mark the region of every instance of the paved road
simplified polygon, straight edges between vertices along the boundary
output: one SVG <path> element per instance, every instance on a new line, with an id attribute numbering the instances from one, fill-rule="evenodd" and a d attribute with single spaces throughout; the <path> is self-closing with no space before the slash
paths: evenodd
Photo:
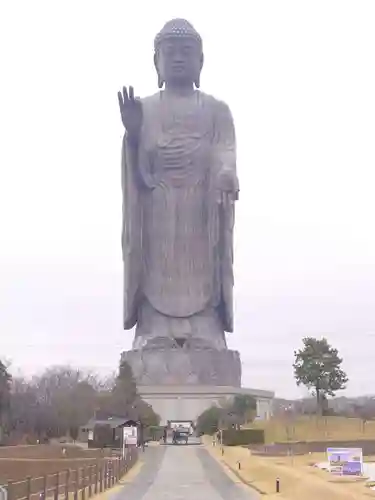
<path id="1" fill-rule="evenodd" d="M 112 500 L 256 500 L 260 498 L 248 488 L 232 481 L 222 468 L 203 446 L 181 446 L 165 446 L 151 447 L 141 456 L 145 463 L 133 481 L 127 484 L 110 499 Z"/>

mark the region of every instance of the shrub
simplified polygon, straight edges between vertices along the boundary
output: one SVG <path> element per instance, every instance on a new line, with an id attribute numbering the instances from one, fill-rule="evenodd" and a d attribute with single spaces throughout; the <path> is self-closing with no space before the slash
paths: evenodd
<path id="1" fill-rule="evenodd" d="M 163 436 L 164 428 L 164 426 L 150 426 L 145 428 L 145 440 L 159 441 Z"/>
<path id="2" fill-rule="evenodd" d="M 230 446 L 238 446 L 252 444 L 264 444 L 265 440 L 265 434 L 263 429 L 239 429 L 241 430 L 233 429 L 222 430 L 222 435 L 223 445 Z"/>
<path id="3" fill-rule="evenodd" d="M 202 435 L 204 434 L 209 435 L 213 435 L 218 431 L 219 427 L 219 422 L 221 414 L 221 410 L 214 405 L 206 410 L 198 417 L 197 422 L 196 430 L 198 435 Z"/>

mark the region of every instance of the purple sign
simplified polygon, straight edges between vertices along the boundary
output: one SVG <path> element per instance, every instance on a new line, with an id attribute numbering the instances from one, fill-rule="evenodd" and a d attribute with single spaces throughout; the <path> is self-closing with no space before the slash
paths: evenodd
<path id="1" fill-rule="evenodd" d="M 329 468 L 330 472 L 334 474 L 347 475 L 354 475 L 358 476 L 362 475 L 363 471 L 363 456 L 362 449 L 356 448 L 328 448 L 327 453 L 329 464 Z"/>
<path id="2" fill-rule="evenodd" d="M 347 462 L 343 464 L 342 473 L 344 475 L 361 475 L 362 473 L 362 466 L 361 462 Z"/>

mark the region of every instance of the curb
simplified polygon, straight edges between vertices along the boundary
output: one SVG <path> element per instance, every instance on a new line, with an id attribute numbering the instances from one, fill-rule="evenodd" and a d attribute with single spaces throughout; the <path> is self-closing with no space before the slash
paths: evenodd
<path id="1" fill-rule="evenodd" d="M 233 468 L 222 459 L 218 457 L 213 453 L 212 453 L 208 447 L 209 446 L 205 446 L 208 452 L 211 456 L 213 458 L 225 468 L 227 468 L 236 478 L 240 480 L 243 484 L 256 492 L 261 495 L 267 495 L 267 493 L 259 488 L 259 487 L 255 485 L 250 481 L 248 481 L 239 474 L 237 470 Z"/>
<path id="2" fill-rule="evenodd" d="M 246 480 L 242 475 L 238 473 L 238 471 L 221 459 L 220 462 L 228 468 L 239 480 L 247 486 L 253 489 L 262 495 L 267 495 L 267 493 L 259 488 L 259 487 L 253 484 L 253 482 Z"/>

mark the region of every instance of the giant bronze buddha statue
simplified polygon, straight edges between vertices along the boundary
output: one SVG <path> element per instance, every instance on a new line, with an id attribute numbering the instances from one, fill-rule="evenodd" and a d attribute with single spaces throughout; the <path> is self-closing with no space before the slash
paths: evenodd
<path id="1" fill-rule="evenodd" d="M 140 99 L 134 96 L 134 89 L 124 87 L 118 96 L 122 121 L 125 128 L 122 156 L 123 221 L 122 243 L 124 266 L 124 329 L 136 327 L 133 350 L 166 349 L 181 347 L 192 350 L 196 349 L 227 350 L 225 332 L 233 331 L 233 241 L 234 203 L 238 194 L 235 133 L 231 112 L 226 104 L 200 90 L 200 76 L 203 65 L 202 39 L 190 23 L 182 19 L 174 19 L 166 24 L 154 40 L 154 61 L 158 78 L 159 91 L 153 95 Z"/>

